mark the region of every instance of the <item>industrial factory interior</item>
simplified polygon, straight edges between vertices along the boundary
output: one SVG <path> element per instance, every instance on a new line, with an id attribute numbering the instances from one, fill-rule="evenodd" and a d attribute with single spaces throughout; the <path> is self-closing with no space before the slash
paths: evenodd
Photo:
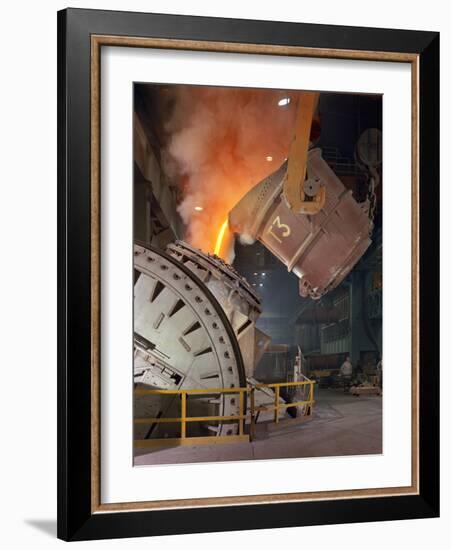
<path id="1" fill-rule="evenodd" d="M 382 96 L 318 91 L 233 88 L 168 84 L 134 83 L 134 348 L 133 384 L 134 400 L 134 466 L 143 465 L 382 454 L 383 369 L 382 333 Z"/>

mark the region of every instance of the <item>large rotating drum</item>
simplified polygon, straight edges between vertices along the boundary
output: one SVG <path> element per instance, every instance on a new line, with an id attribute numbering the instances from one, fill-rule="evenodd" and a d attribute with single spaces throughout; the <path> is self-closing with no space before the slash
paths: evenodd
<path id="1" fill-rule="evenodd" d="M 256 327 L 256 323 L 262 311 L 262 305 L 261 298 L 247 281 L 231 265 L 226 263 L 218 256 L 205 254 L 201 251 L 190 246 L 186 242 L 179 241 L 168 245 L 167 251 L 181 262 L 200 278 L 212 293 L 220 304 L 231 324 L 239 345 L 243 359 L 246 377 L 251 378 L 254 374 L 255 368 L 269 343 L 270 337 Z"/>
<path id="2" fill-rule="evenodd" d="M 245 370 L 239 346 L 232 327 L 223 309 L 205 283 L 190 269 L 171 255 L 156 249 L 134 245 L 135 286 L 134 291 L 134 377 L 136 387 L 166 389 L 209 389 L 241 387 L 246 385 Z M 187 402 L 187 416 L 231 416 L 239 414 L 239 395 L 214 393 L 197 396 L 190 396 Z M 175 418 L 180 416 L 180 398 L 176 395 L 135 396 L 134 409 L 134 418 Z M 238 421 L 205 421 L 201 423 L 193 422 L 187 424 L 187 436 L 204 435 L 228 435 L 237 434 Z M 150 425 L 135 424 L 135 439 L 178 437 L 180 428 L 178 423 L 155 423 Z"/>

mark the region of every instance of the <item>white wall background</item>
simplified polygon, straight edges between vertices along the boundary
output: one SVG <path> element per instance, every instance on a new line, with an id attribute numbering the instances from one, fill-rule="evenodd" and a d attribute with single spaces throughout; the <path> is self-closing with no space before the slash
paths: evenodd
<path id="1" fill-rule="evenodd" d="M 0 110 L 0 248 L 1 252 L 0 287 L 0 364 L 1 372 L 0 399 L 0 542 L 3 548 L 51 548 L 64 543 L 56 540 L 56 198 L 56 11 L 67 6 L 63 1 L 6 3 L 2 6 Z M 450 280 L 451 220 L 448 210 L 451 203 L 451 174 L 447 160 L 450 148 L 451 46 L 451 21 L 444 2 L 439 0 L 400 2 L 381 0 L 374 2 L 325 0 L 309 3 L 229 0 L 223 3 L 202 0 L 106 1 L 71 1 L 71 7 L 82 7 L 305 22 L 433 30 L 441 32 L 442 60 L 441 91 L 442 177 L 441 201 L 442 219 L 442 343 L 442 519 L 211 534 L 83 543 L 83 547 L 105 546 L 117 548 L 142 548 L 150 543 L 154 549 L 191 548 L 224 548 L 252 546 L 261 549 L 292 546 L 328 547 L 354 549 L 405 546 L 413 550 L 440 544 L 439 539 L 449 539 L 449 523 L 451 519 L 450 424 L 451 401 L 447 390 L 451 385 L 450 368 L 445 361 L 451 325 L 445 311 L 451 309 L 449 285 L 445 282 Z"/>

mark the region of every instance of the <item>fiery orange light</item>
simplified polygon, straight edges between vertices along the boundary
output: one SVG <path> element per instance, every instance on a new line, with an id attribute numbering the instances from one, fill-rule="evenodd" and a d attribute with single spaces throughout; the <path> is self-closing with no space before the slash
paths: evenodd
<path id="1" fill-rule="evenodd" d="M 214 250 L 214 254 L 218 256 L 220 256 L 221 248 L 224 237 L 225 232 L 228 226 L 228 217 L 223 223 L 220 229 L 216 242 Z"/>
<path id="2" fill-rule="evenodd" d="M 276 102 L 287 96 L 285 91 L 187 86 L 176 86 L 173 97 L 175 103 L 168 122 L 167 169 L 180 191 L 178 210 L 186 227 L 184 238 L 190 245 L 207 253 L 215 253 L 229 263 L 233 262 L 234 248 L 234 235 L 224 221 L 232 209 L 251 188 L 271 173 L 288 154 L 296 118 L 296 93 L 290 92 L 291 102 L 281 109 Z"/>

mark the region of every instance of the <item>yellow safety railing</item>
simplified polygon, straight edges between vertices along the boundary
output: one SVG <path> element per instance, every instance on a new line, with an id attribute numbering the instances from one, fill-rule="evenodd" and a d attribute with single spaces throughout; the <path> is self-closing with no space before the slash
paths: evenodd
<path id="1" fill-rule="evenodd" d="M 296 382 L 286 382 L 266 384 L 259 384 L 252 386 L 235 388 L 181 389 L 175 390 L 138 388 L 134 390 L 135 395 L 179 395 L 181 400 L 181 410 L 180 417 L 164 417 L 134 418 L 134 424 L 147 424 L 180 423 L 180 437 L 146 439 L 134 440 L 135 447 L 148 447 L 162 445 L 187 445 L 240 442 L 248 442 L 250 438 L 249 434 L 244 433 L 244 426 L 246 419 L 250 419 L 251 426 L 250 435 L 253 436 L 256 422 L 260 413 L 274 411 L 274 423 L 279 424 L 280 410 L 305 405 L 304 417 L 311 417 L 314 403 L 313 394 L 314 381 L 305 380 Z M 187 416 L 187 398 L 191 395 L 217 395 L 220 394 L 239 394 L 239 413 L 235 415 L 195 416 Z M 238 434 L 215 436 L 187 436 L 187 422 L 204 422 L 208 421 L 238 421 Z M 297 387 L 309 385 L 308 394 L 308 399 L 289 403 L 280 403 L 280 388 L 285 387 Z M 274 404 L 265 406 L 255 406 L 255 389 L 269 388 L 274 391 Z M 244 399 L 246 394 L 250 394 L 250 400 L 249 415 L 244 414 Z"/>
<path id="2" fill-rule="evenodd" d="M 138 418 L 134 419 L 134 424 L 141 424 L 180 423 L 180 438 L 167 438 L 136 440 L 134 441 L 135 447 L 147 447 L 164 444 L 167 445 L 191 445 L 211 443 L 242 442 L 249 441 L 249 435 L 244 433 L 244 422 L 246 418 L 244 410 L 244 396 L 249 388 L 240 388 L 186 389 L 175 390 L 155 389 L 147 389 L 141 388 L 135 389 L 135 395 L 180 395 L 181 401 L 181 416 L 173 418 Z M 239 394 L 239 415 L 233 415 L 201 416 L 191 417 L 186 416 L 187 402 L 188 395 L 203 395 L 232 394 Z M 217 436 L 187 436 L 186 431 L 187 422 L 224 421 L 229 421 L 231 420 L 238 420 L 239 429 L 237 434 Z"/>
<path id="3" fill-rule="evenodd" d="M 304 416 L 311 416 L 314 402 L 313 397 L 313 390 L 315 382 L 308 380 L 302 380 L 304 381 L 263 384 L 258 384 L 253 387 L 258 388 L 269 388 L 274 389 L 274 405 L 270 406 L 253 407 L 251 406 L 251 412 L 265 412 L 274 411 L 274 422 L 279 424 L 279 413 L 280 409 L 285 409 L 304 405 L 308 411 Z M 301 386 L 309 386 L 308 395 L 308 399 L 300 401 L 287 403 L 280 403 L 280 389 L 283 387 L 299 387 Z"/>

